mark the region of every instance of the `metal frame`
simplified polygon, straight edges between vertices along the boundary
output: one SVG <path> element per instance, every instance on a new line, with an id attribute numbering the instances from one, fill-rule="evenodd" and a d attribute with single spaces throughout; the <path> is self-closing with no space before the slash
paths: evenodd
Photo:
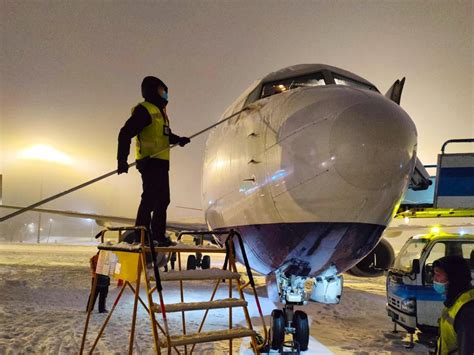
<path id="1" fill-rule="evenodd" d="M 129 341 L 128 354 L 132 354 L 136 323 L 138 303 L 142 305 L 149 315 L 151 324 L 154 344 L 156 354 L 161 354 L 159 330 L 166 339 L 167 347 L 167 353 L 171 354 L 173 348 L 177 354 L 181 354 L 177 346 L 173 346 L 166 315 L 166 306 L 163 299 L 162 286 L 159 269 L 155 263 L 157 251 L 177 254 L 178 270 L 182 271 L 182 260 L 181 253 L 195 252 L 199 247 L 193 249 L 176 246 L 166 247 L 154 247 L 149 234 L 144 227 L 122 227 L 104 229 L 99 235 L 103 244 L 105 232 L 118 231 L 120 241 L 121 233 L 126 230 L 140 231 L 140 246 L 133 250 L 119 250 L 123 252 L 129 252 L 140 253 L 137 269 L 137 276 L 134 286 L 128 281 L 124 282 L 114 302 L 112 309 L 100 328 L 91 348 L 87 353 L 92 354 L 105 330 L 126 288 L 130 288 L 134 295 L 131 330 Z M 179 237 L 185 234 L 201 236 L 201 251 L 208 253 L 226 253 L 222 270 L 237 272 L 234 242 L 239 243 L 249 281 L 236 280 L 236 285 L 231 278 L 224 280 L 216 280 L 210 299 L 212 302 L 221 283 L 228 283 L 228 297 L 232 298 L 235 287 L 241 300 L 245 300 L 244 289 L 250 286 L 255 300 L 264 331 L 264 343 L 258 343 L 256 335 L 251 336 L 251 344 L 254 352 L 258 354 L 260 349 L 267 343 L 268 333 L 260 303 L 258 297 L 253 277 L 240 233 L 234 230 L 224 231 L 192 231 L 180 232 Z M 217 235 L 228 235 L 225 241 L 225 248 L 202 248 L 203 235 Z M 90 317 L 92 310 L 92 303 L 89 303 L 80 350 L 80 354 L 84 353 Z M 151 281 L 147 270 L 146 253 L 152 253 L 153 264 L 156 286 L 151 287 Z M 139 296 L 142 272 L 145 276 L 145 284 L 148 306 Z M 242 305 L 248 329 L 253 330 L 251 318 L 246 305 Z M 203 328 L 210 308 L 204 309 L 204 314 L 197 333 L 201 333 Z M 185 311 L 183 309 L 181 318 L 183 336 L 187 333 Z M 181 303 L 185 303 L 184 290 L 184 281 L 179 279 L 180 289 L 180 297 Z M 233 313 L 232 306 L 229 306 L 229 315 L 228 330 L 233 328 Z M 156 290 L 159 300 L 159 311 L 154 307 L 153 294 Z M 192 354 L 196 344 L 192 344 L 189 350 L 188 345 L 184 345 L 184 354 Z M 118 250 L 110 246 L 98 246 L 99 250 Z M 233 339 L 229 337 L 229 354 L 233 353 Z M 163 325 L 159 323 L 155 316 L 155 312 L 161 313 Z M 94 293 L 97 286 L 97 277 L 93 283 L 91 292 Z M 146 247 L 145 238 L 148 233 L 149 244 L 153 247 Z"/>
<path id="2" fill-rule="evenodd" d="M 439 179 L 441 172 L 442 168 L 441 164 L 444 156 L 452 156 L 459 155 L 461 156 L 467 153 L 446 153 L 445 154 L 445 150 L 448 144 L 457 143 L 474 143 L 474 138 L 467 138 L 463 139 L 451 139 L 444 142 L 441 148 L 441 152 L 438 156 L 437 162 L 436 179 L 436 183 L 435 187 L 433 205 L 436 210 L 438 207 L 438 199 L 439 183 Z"/>

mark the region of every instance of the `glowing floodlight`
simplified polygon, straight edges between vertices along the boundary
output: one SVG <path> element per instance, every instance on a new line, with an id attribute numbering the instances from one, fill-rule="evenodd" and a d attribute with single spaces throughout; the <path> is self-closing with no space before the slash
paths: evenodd
<path id="1" fill-rule="evenodd" d="M 23 150 L 20 154 L 20 157 L 23 159 L 38 160 L 52 162 L 61 164 L 68 165 L 72 164 L 72 159 L 67 155 L 48 145 L 40 144 Z"/>
<path id="2" fill-rule="evenodd" d="M 440 228 L 439 226 L 435 226 L 431 228 L 431 232 L 432 234 L 436 234 L 440 233 Z"/>

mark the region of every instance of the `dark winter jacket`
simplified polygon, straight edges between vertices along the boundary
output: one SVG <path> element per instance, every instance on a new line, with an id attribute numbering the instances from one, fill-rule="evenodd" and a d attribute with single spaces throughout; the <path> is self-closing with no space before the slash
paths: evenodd
<path id="1" fill-rule="evenodd" d="M 437 267 L 442 269 L 448 274 L 448 286 L 446 300 L 444 303 L 446 307 L 451 307 L 460 295 L 472 288 L 471 283 L 471 272 L 468 264 L 462 256 L 452 255 L 437 260 L 433 263 L 433 267 Z M 458 312 L 455 319 L 454 328 L 456 332 L 459 349 L 459 354 L 464 355 L 474 355 L 474 300 L 465 304 Z"/>
<path id="2" fill-rule="evenodd" d="M 145 107 L 138 105 L 133 111 L 131 117 L 126 122 L 120 131 L 118 138 L 118 146 L 117 161 L 126 161 L 130 152 L 130 146 L 132 138 L 136 136 L 147 126 L 151 123 L 151 117 Z M 159 79 L 155 77 L 147 77 L 143 80 L 141 89 L 143 98 L 147 101 L 158 107 L 164 118 L 166 115 L 165 108 L 168 102 L 158 95 L 158 87 L 163 86 L 167 92 L 168 90 L 167 86 Z M 171 132 L 169 138 L 170 144 L 178 144 L 180 137 Z M 156 163 L 165 167 L 169 168 L 169 161 L 158 159 L 154 159 Z M 137 161 L 137 168 L 140 168 L 140 163 Z"/>

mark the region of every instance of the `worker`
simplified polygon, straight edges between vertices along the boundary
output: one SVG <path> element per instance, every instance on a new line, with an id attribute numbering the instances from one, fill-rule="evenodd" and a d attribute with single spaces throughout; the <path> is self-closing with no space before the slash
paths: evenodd
<path id="1" fill-rule="evenodd" d="M 436 291 L 445 296 L 444 308 L 439 322 L 439 335 L 437 343 L 436 354 L 441 355 L 453 354 L 468 355 L 474 354 L 474 289 L 471 284 L 471 272 L 468 263 L 462 256 L 456 255 L 450 255 L 437 260 L 433 264 L 434 273 L 433 286 Z"/>
<path id="2" fill-rule="evenodd" d="M 144 226 L 150 231 L 152 238 L 158 246 L 169 246 L 175 244 L 165 235 L 166 227 L 166 213 L 170 200 L 169 177 L 169 150 L 170 144 L 178 144 L 182 147 L 190 142 L 190 138 L 178 136 L 172 133 L 166 109 L 168 102 L 168 87 L 158 77 L 148 76 L 143 79 L 141 87 L 142 95 L 145 100 L 134 107 L 131 116 L 121 129 L 118 138 L 118 152 L 117 156 L 118 164 L 117 174 L 128 173 L 127 159 L 129 154 L 131 139 L 136 136 L 136 166 L 141 175 L 143 190 L 135 224 L 137 226 Z M 139 241 L 139 233 L 136 233 L 135 241 Z"/>
<path id="3" fill-rule="evenodd" d="M 93 310 L 97 298 L 99 295 L 99 303 L 98 307 L 99 309 L 99 313 L 108 313 L 108 310 L 106 308 L 106 300 L 110 283 L 110 277 L 106 275 L 97 274 L 96 270 L 99 257 L 99 251 L 95 255 L 90 258 L 90 268 L 92 276 L 92 286 L 87 305 L 87 311 L 89 311 L 89 306 L 91 311 Z M 96 288 L 93 296 L 92 292 L 93 286 L 95 278 L 97 278 Z M 92 305 L 90 304 L 92 300 Z"/>

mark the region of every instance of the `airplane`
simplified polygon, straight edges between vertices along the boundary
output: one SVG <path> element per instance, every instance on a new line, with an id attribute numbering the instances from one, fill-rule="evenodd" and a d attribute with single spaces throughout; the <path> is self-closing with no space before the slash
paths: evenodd
<path id="1" fill-rule="evenodd" d="M 283 341 L 285 332 L 293 333 L 303 351 L 308 344 L 309 328 L 306 313 L 292 309 L 307 302 L 306 281 L 315 280 L 311 299 L 325 303 L 339 303 L 342 291 L 342 273 L 346 272 L 361 276 L 379 276 L 394 260 L 394 250 L 382 235 L 396 212 L 407 188 L 426 189 L 430 185 L 429 175 L 417 157 L 417 130 L 411 118 L 399 105 L 405 79 L 397 80 L 384 96 L 370 81 L 345 70 L 324 64 L 302 64 L 284 68 L 257 80 L 225 110 L 221 120 L 235 114 L 233 118 L 212 129 L 207 140 L 202 171 L 202 203 L 206 225 L 212 231 L 236 229 L 241 233 L 251 268 L 266 276 L 269 291 L 285 306 L 272 312 L 272 348 L 278 348 Z M 242 261 L 241 249 L 236 245 L 237 256 Z"/>

